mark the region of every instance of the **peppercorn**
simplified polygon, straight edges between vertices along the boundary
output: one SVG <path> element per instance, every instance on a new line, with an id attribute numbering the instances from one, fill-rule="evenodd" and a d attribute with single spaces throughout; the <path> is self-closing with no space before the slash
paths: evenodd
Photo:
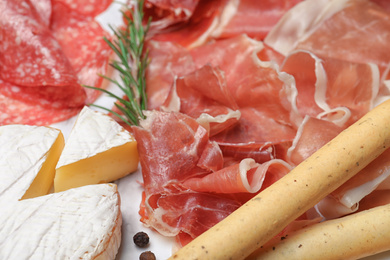
<path id="1" fill-rule="evenodd" d="M 137 233 L 133 236 L 133 240 L 135 244 L 139 247 L 146 247 L 149 243 L 149 235 L 142 231 Z"/>
<path id="2" fill-rule="evenodd" d="M 156 260 L 156 258 L 153 252 L 149 251 L 146 251 L 142 253 L 141 254 L 139 258 L 141 260 Z"/>

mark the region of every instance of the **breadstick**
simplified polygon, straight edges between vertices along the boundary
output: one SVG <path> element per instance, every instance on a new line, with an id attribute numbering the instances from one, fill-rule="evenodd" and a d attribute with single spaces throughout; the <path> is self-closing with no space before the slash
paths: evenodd
<path id="1" fill-rule="evenodd" d="M 303 260 L 307 259 L 326 260 L 341 259 L 345 260 L 352 259 L 356 259 L 390 250 L 390 204 L 388 204 L 337 219 L 322 222 L 283 236 L 283 241 L 279 238 L 275 238 L 263 248 L 256 251 L 247 259 L 253 260 L 255 259 L 268 260 L 274 259 L 277 260 Z"/>
<path id="2" fill-rule="evenodd" d="M 176 252 L 170 259 L 183 259 L 187 260 L 196 259 L 243 259 L 271 239 L 290 223 L 354 175 L 382 153 L 390 144 L 390 100 L 376 107 L 355 123 L 345 130 L 282 178 L 261 192 L 223 220 Z"/>

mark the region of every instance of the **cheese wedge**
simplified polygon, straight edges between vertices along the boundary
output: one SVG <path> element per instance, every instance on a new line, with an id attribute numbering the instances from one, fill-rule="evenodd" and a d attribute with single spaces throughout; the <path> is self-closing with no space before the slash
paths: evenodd
<path id="1" fill-rule="evenodd" d="M 120 210 L 120 199 L 116 184 L 99 184 L 77 188 L 62 192 L 2 205 L 0 217 L 0 259 L 15 259 L 22 260 L 27 259 L 31 260 L 36 259 L 115 259 L 121 240 L 121 230 L 122 218 Z"/>
<path id="2" fill-rule="evenodd" d="M 57 163 L 64 145 L 64 138 L 60 130 L 48 127 L 23 125 L 6 125 L 0 127 L 0 206 L 3 201 L 11 202 L 23 199 L 30 198 L 48 194 L 52 186 L 55 173 L 55 167 Z"/>
<path id="3" fill-rule="evenodd" d="M 118 179 L 133 172 L 137 169 L 139 160 L 137 146 L 136 142 L 132 135 L 108 115 L 92 110 L 85 106 L 80 113 L 71 131 L 56 168 L 56 173 L 54 183 L 54 191 L 57 192 L 85 185 L 110 182 Z"/>

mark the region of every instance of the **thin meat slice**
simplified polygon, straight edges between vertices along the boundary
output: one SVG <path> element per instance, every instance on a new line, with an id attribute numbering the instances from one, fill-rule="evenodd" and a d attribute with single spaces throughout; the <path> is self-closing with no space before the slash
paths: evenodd
<path id="1" fill-rule="evenodd" d="M 341 125 L 348 125 L 356 121 L 374 107 L 374 100 L 377 98 L 380 86 L 379 70 L 377 66 L 373 64 L 356 63 L 347 61 L 330 58 L 320 58 L 313 54 L 307 51 L 295 51 L 287 56 L 281 67 L 281 70 L 293 76 L 295 80 L 298 93 L 297 98 L 297 107 L 302 115 L 308 115 L 314 117 L 320 116 L 325 117 Z"/>
<path id="2" fill-rule="evenodd" d="M 224 71 L 228 90 L 238 106 L 241 116 L 238 123 L 232 127 L 212 137 L 213 140 L 219 143 L 225 155 L 242 159 L 249 157 L 259 162 L 263 162 L 277 155 L 283 158 L 286 150 L 286 146 L 290 145 L 295 135 L 295 110 L 289 108 L 294 106 L 289 93 L 289 89 L 295 89 L 294 83 L 291 76 L 279 72 L 277 67 L 274 63 L 260 61 L 257 54 L 263 47 L 262 43 L 244 36 L 239 36 L 231 39 L 221 40 L 190 50 L 198 68 L 208 63 Z"/>
<path id="3" fill-rule="evenodd" d="M 49 26 L 50 24 L 51 15 L 52 9 L 52 4 L 51 0 L 33 0 L 35 1 L 30 1 L 32 5 L 33 5 L 37 12 L 41 17 L 41 18 L 46 25 Z"/>
<path id="4" fill-rule="evenodd" d="M 256 164 L 253 159 L 246 159 L 238 166 L 223 167 L 224 160 L 218 145 L 209 140 L 207 131 L 192 118 L 186 115 L 175 112 L 155 111 L 147 113 L 147 118 L 141 121 L 141 126 L 132 128 L 138 146 L 144 184 L 144 193 L 140 208 L 141 221 L 166 236 L 176 236 L 180 244 L 184 245 L 226 217 L 253 196 L 260 188 L 270 184 L 284 175 L 292 168 L 288 165 L 278 160 L 261 165 Z M 237 176 L 238 170 L 242 172 L 243 178 Z M 213 191 L 204 187 L 214 187 Z M 255 168 L 255 174 L 250 170 Z"/>
<path id="5" fill-rule="evenodd" d="M 209 174 L 203 177 L 196 177 L 185 180 L 183 186 L 195 191 L 201 192 L 224 193 L 237 193 L 244 192 L 255 193 L 262 190 L 264 181 L 267 177 L 272 179 L 273 182 L 279 179 L 289 172 L 293 168 L 285 162 L 277 159 L 268 161 L 268 162 L 261 164 L 256 163 L 253 159 L 243 159 L 240 163 L 229 166 L 215 172 Z"/>
<path id="6" fill-rule="evenodd" d="M 187 48 L 193 48 L 201 45 L 207 41 L 220 22 L 220 17 L 223 11 L 228 0 L 218 0 L 212 1 L 204 0 L 200 0 L 195 9 L 193 13 L 188 21 L 175 25 L 171 30 L 164 30 L 160 33 L 155 32 L 152 39 L 158 41 L 168 41 L 172 42 L 177 43 Z"/>
<path id="7" fill-rule="evenodd" d="M 264 61 L 275 62 L 277 65 L 281 66 L 285 58 L 285 56 L 278 52 L 273 49 L 267 45 L 263 43 L 264 45 L 263 49 L 260 50 L 257 54 L 258 58 L 262 61 Z"/>
<path id="8" fill-rule="evenodd" d="M 81 108 L 64 108 L 60 109 L 50 108 L 45 107 L 35 104 L 31 104 L 20 101 L 16 99 L 12 99 L 0 93 L 0 125 L 16 124 L 39 125 L 45 126 L 62 121 L 66 120 L 78 114 Z"/>
<path id="9" fill-rule="evenodd" d="M 222 23 L 226 24 L 218 30 L 222 31 L 213 37 L 226 38 L 230 38 L 238 35 L 245 34 L 252 38 L 263 40 L 268 33 L 284 14 L 284 13 L 303 0 L 284 0 L 280 1 L 266 0 L 259 1 L 255 0 L 239 0 L 233 15 L 229 15 L 230 19 Z"/>
<path id="10" fill-rule="evenodd" d="M 330 1 L 324 0 L 309 0 L 298 4 L 287 13 L 274 28 L 264 40 L 271 47 L 285 55 L 296 49 L 304 49 L 316 54 L 321 57 L 327 57 L 345 60 L 357 63 L 373 63 L 377 65 L 382 73 L 387 73 L 387 69 L 390 58 L 389 47 L 387 43 L 390 39 L 390 13 L 385 10 L 371 1 L 361 0 L 352 1 L 348 0 L 334 0 Z"/>
<path id="11" fill-rule="evenodd" d="M 198 120 L 209 132 L 210 137 L 236 124 L 240 116 L 237 105 L 227 89 L 223 72 L 216 68 L 207 65 L 185 76 L 177 78 L 162 109 L 184 113 Z"/>
<path id="12" fill-rule="evenodd" d="M 194 71 L 196 67 L 190 54 L 185 48 L 175 43 L 167 42 L 149 41 L 147 47 L 149 51 L 150 63 L 146 71 L 146 91 L 148 99 L 148 109 L 152 110 L 160 107 L 164 103 L 168 96 L 168 94 L 174 82 L 175 77 L 183 76 Z"/>
<path id="13" fill-rule="evenodd" d="M 113 1 L 114 0 L 52 0 L 53 4 L 60 3 L 64 4 L 65 5 L 73 11 L 74 11 L 80 14 L 78 15 L 84 17 L 87 16 L 94 17 L 106 10 Z"/>
<path id="14" fill-rule="evenodd" d="M 171 1 L 173 0 L 148 0 L 144 2 L 144 7 L 145 19 L 151 17 L 153 18 L 150 25 L 150 33 L 153 34 L 157 31 L 158 33 L 169 27 L 179 23 L 188 21 L 192 16 L 196 7 L 197 7 L 199 0 Z M 130 4 L 134 4 L 131 1 Z"/>
<path id="15" fill-rule="evenodd" d="M 306 159 L 316 151 L 340 133 L 344 128 L 337 125 L 329 121 L 308 116 L 306 116 L 303 121 L 298 130 L 293 142 L 292 146 L 288 149 L 287 158 L 288 162 L 295 166 L 299 164 Z"/>
<path id="16" fill-rule="evenodd" d="M 291 144 L 296 131 L 291 125 L 288 113 L 276 105 L 275 107 L 269 106 L 264 109 L 260 108 L 246 107 L 240 108 L 241 116 L 238 123 L 233 127 L 226 130 L 210 138 L 219 144 L 224 154 L 224 155 L 241 159 L 249 157 L 254 159 L 260 163 L 275 158 L 285 159 L 287 149 Z"/>
<path id="17" fill-rule="evenodd" d="M 358 211 L 363 211 L 372 208 L 388 204 L 390 203 L 390 190 L 375 190 L 362 199 L 359 203 L 359 207 Z"/>
<path id="18" fill-rule="evenodd" d="M 154 214 L 145 222 L 155 228 L 164 235 L 169 236 L 176 236 L 177 241 L 180 246 L 184 246 L 192 240 L 225 218 L 242 205 L 243 204 L 231 198 L 216 194 L 202 193 L 189 191 L 177 194 L 164 195 L 160 197 L 157 202 L 159 207 L 154 210 Z"/>
<path id="19" fill-rule="evenodd" d="M 138 148 L 140 156 L 140 162 L 142 167 L 146 193 L 150 194 L 163 191 L 166 184 L 173 180 L 178 181 L 182 181 L 188 178 L 210 172 L 209 168 L 219 170 L 223 165 L 223 158 L 218 146 L 211 146 L 214 147 L 211 151 L 209 137 L 207 130 L 197 123 L 195 119 L 180 113 L 174 112 L 162 112 L 154 111 L 146 113 L 148 119 L 142 120 L 139 127 L 133 127 L 134 135 L 137 141 Z M 207 158 L 203 153 L 213 151 L 213 159 L 201 160 L 201 158 Z M 204 162 L 211 164 L 207 166 Z M 218 164 L 218 168 L 213 166 Z"/>
<path id="20" fill-rule="evenodd" d="M 29 1 L 22 1 L 7 1 L 0 4 L 0 34 L 2 38 L 0 42 L 0 78 L 9 84 L 2 84 L 0 90 L 3 95 L 32 104 L 38 104 L 42 106 L 58 108 L 61 107 L 74 107 L 83 106 L 85 99 L 85 90 L 78 84 L 76 75 L 67 57 L 49 29 L 35 9 Z"/>
<path id="21" fill-rule="evenodd" d="M 317 204 L 315 208 L 321 216 L 327 219 L 336 218 L 354 212 L 358 209 L 358 205 L 359 201 L 376 189 L 382 183 L 388 179 L 390 175 L 389 165 L 390 152 L 386 151 L 353 177 L 338 188 Z M 293 144 L 288 153 L 288 161 L 296 166 L 310 156 L 340 133 L 344 129 L 331 122 L 314 118 L 306 117 L 298 132 Z"/>
<path id="22" fill-rule="evenodd" d="M 104 36 L 110 38 L 107 32 L 103 30 L 99 24 L 91 17 L 80 16 L 78 12 L 70 9 L 64 4 L 58 2 L 53 5 L 53 15 L 51 29 L 62 48 L 77 75 L 80 84 L 91 86 L 99 88 L 102 87 L 103 79 L 100 75 L 106 75 L 110 56 L 112 55 L 112 51 L 108 45 L 103 39 Z M 86 103 L 92 103 L 102 92 L 90 89 L 86 89 L 87 96 Z"/>
<path id="23" fill-rule="evenodd" d="M 192 202 L 199 206 L 200 212 L 202 203 L 211 203 L 210 216 L 216 214 L 212 212 L 224 203 L 216 203 L 199 198 L 215 197 L 215 195 L 209 196 L 182 190 L 181 183 L 189 178 L 202 175 L 219 170 L 223 167 L 223 159 L 222 154 L 218 146 L 209 141 L 208 132 L 193 119 L 183 114 L 172 112 L 163 112 L 155 111 L 147 113 L 147 119 L 141 121 L 141 127 L 132 127 L 139 151 L 145 190 L 145 195 L 141 211 L 142 221 L 151 226 L 163 234 L 176 235 L 187 226 L 182 226 L 175 216 L 181 216 L 185 213 L 181 222 L 193 221 L 197 210 L 190 213 Z M 216 220 L 212 219 L 207 221 L 217 221 L 231 213 L 230 209 Z M 194 225 L 195 229 L 203 228 Z M 234 209 L 238 204 L 234 202 Z M 196 231 L 191 232 L 191 237 Z M 205 214 L 204 220 L 208 219 Z"/>

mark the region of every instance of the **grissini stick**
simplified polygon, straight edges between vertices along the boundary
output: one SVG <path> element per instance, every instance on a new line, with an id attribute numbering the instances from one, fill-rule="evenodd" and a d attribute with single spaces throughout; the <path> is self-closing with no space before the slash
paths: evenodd
<path id="1" fill-rule="evenodd" d="M 260 260 L 307 260 L 305 259 L 327 260 L 344 259 L 342 260 L 356 259 L 390 250 L 390 204 L 388 204 L 340 218 L 312 225 L 308 227 L 284 236 L 285 239 L 275 238 L 263 248 L 256 251 L 246 260 L 262 259 Z"/>
<path id="2" fill-rule="evenodd" d="M 183 259 L 187 260 L 196 259 L 202 260 L 209 259 L 243 259 L 278 234 L 283 228 L 353 176 L 388 148 L 390 144 L 390 99 L 379 105 L 333 139 L 279 180 L 254 197 L 222 221 L 218 223 L 172 255 L 170 259 Z"/>

